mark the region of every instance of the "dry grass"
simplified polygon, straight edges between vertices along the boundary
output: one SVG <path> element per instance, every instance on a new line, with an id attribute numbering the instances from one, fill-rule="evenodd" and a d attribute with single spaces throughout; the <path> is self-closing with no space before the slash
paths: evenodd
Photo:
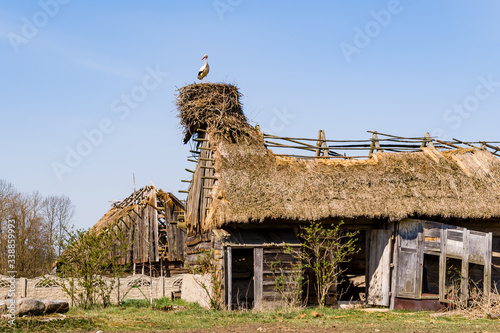
<path id="1" fill-rule="evenodd" d="M 471 296 L 466 300 L 461 299 L 460 288 L 456 287 L 450 292 L 451 306 L 447 309 L 453 314 L 461 315 L 466 318 L 475 319 L 485 318 L 494 319 L 500 319 L 500 292 L 496 289 L 488 296 L 486 296 L 481 288 L 474 284 L 470 293 Z"/>
<path id="2" fill-rule="evenodd" d="M 249 127 L 247 120 L 243 113 L 240 99 L 241 95 L 236 86 L 228 84 L 205 83 L 207 84 L 194 84 L 185 86 L 179 89 L 176 104 L 179 111 L 180 124 L 184 129 L 185 138 L 184 142 L 185 144 L 198 129 L 208 129 L 212 132 L 221 131 L 236 135 L 241 131 Z"/>

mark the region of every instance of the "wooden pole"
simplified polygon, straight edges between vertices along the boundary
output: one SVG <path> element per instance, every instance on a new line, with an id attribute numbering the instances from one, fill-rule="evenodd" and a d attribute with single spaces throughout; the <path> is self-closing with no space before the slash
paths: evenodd
<path id="1" fill-rule="evenodd" d="M 461 280 L 461 295 L 462 301 L 466 304 L 469 294 L 468 286 L 469 282 L 469 230 L 464 227 L 463 234 L 463 248 L 462 257 Z"/>
<path id="2" fill-rule="evenodd" d="M 232 251 L 230 246 L 228 246 L 227 249 L 227 273 L 228 271 L 227 278 L 227 285 L 228 291 L 227 296 L 228 294 L 227 306 L 227 310 L 230 311 L 232 310 Z"/>
<path id="3" fill-rule="evenodd" d="M 440 235 L 440 245 L 439 268 L 439 298 L 440 302 L 446 302 L 446 272 L 447 242 L 447 230 L 443 224 L 441 224 Z"/>
<path id="4" fill-rule="evenodd" d="M 254 248 L 254 309 L 258 310 L 262 309 L 263 284 L 263 248 Z"/>
<path id="5" fill-rule="evenodd" d="M 484 275 L 484 284 L 483 282 L 484 289 L 483 293 L 488 300 L 489 301 L 490 292 L 491 288 L 491 280 L 492 252 L 492 234 L 491 232 L 486 235 L 487 240 L 485 246 L 485 252 Z"/>
<path id="6" fill-rule="evenodd" d="M 371 155 L 374 151 L 379 151 L 383 152 L 383 148 L 382 150 L 381 148 L 378 137 L 377 132 L 373 132 L 372 137 L 372 142 L 370 148 L 369 154 Z"/>

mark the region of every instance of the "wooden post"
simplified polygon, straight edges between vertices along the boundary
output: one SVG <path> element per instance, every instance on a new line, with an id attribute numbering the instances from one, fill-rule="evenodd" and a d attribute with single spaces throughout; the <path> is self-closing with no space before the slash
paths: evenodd
<path id="1" fill-rule="evenodd" d="M 461 297 L 463 302 L 467 302 L 469 294 L 468 286 L 469 282 L 469 235 L 470 233 L 468 229 L 464 228 L 463 233 L 463 246 L 462 257 L 461 280 Z"/>
<path id="2" fill-rule="evenodd" d="M 133 262 L 133 275 L 137 274 L 136 273 L 136 264 L 137 263 Z"/>
<path id="3" fill-rule="evenodd" d="M 117 281 L 117 305 L 120 305 L 120 279 L 118 276 Z"/>
<path id="4" fill-rule="evenodd" d="M 149 261 L 149 265 L 150 281 L 150 303 L 152 306 L 153 302 L 153 283 L 152 276 L 151 261 Z"/>
<path id="5" fill-rule="evenodd" d="M 160 262 L 160 276 L 163 277 L 163 260 L 161 257 Z"/>
<path id="6" fill-rule="evenodd" d="M 424 140 L 423 140 L 420 148 L 422 149 L 422 148 L 426 147 L 435 148 L 429 133 L 427 131 L 424 135 Z"/>
<path id="7" fill-rule="evenodd" d="M 324 156 L 326 157 L 329 156 L 329 151 L 328 147 L 326 143 L 326 138 L 324 130 L 319 130 L 318 136 L 318 140 L 316 144 L 316 152 L 315 156 L 317 157 Z"/>
<path id="8" fill-rule="evenodd" d="M 230 246 L 228 246 L 227 249 L 227 282 L 228 294 L 227 307 L 228 311 L 232 311 L 232 250 Z"/>
<path id="9" fill-rule="evenodd" d="M 162 292 L 162 297 L 165 297 L 165 277 L 163 276 L 161 276 Z M 172 299 L 173 301 L 173 298 Z"/>
<path id="10" fill-rule="evenodd" d="M 445 295 L 446 287 L 446 267 L 447 245 L 447 230 L 443 224 L 441 224 L 440 237 L 440 245 L 439 268 L 439 302 L 446 302 L 446 293 Z"/>
<path id="11" fill-rule="evenodd" d="M 398 253 L 399 245 L 399 223 L 394 223 L 394 241 L 393 250 L 392 269 L 391 274 L 392 272 L 391 286 L 390 309 L 394 309 L 395 298 L 396 296 L 398 279 L 397 281 L 398 263 L 399 257 Z"/>
<path id="12" fill-rule="evenodd" d="M 419 227 L 417 251 L 417 276 L 416 280 L 417 288 L 417 299 L 421 299 L 422 295 L 422 288 L 423 272 L 424 250 L 424 238 L 425 226 L 425 222 L 421 222 L 421 230 L 420 227 Z"/>
<path id="13" fill-rule="evenodd" d="M 254 309 L 259 310 L 263 309 L 262 308 L 263 283 L 263 248 L 254 248 Z"/>
<path id="14" fill-rule="evenodd" d="M 369 288 L 370 274 L 369 276 L 370 249 L 370 244 L 371 234 L 372 228 L 365 230 L 365 300 L 367 304 L 368 302 Z"/>
<path id="15" fill-rule="evenodd" d="M 487 234 L 486 238 L 487 240 L 485 245 L 486 249 L 485 253 L 484 274 L 484 284 L 483 282 L 484 289 L 483 294 L 489 299 L 491 287 L 491 277 L 492 255 L 492 234 L 491 232 Z"/>
<path id="16" fill-rule="evenodd" d="M 378 137 L 377 132 L 374 132 L 372 135 L 372 140 L 370 148 L 369 155 L 371 155 L 374 151 L 378 151 L 383 152 L 383 150 L 380 145 Z"/>

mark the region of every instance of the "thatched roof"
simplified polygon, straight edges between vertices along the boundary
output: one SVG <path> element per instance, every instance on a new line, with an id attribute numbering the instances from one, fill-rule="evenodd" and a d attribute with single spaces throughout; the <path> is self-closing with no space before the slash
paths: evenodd
<path id="1" fill-rule="evenodd" d="M 211 192 L 211 202 L 207 217 L 201 222 L 201 230 L 208 230 L 232 223 L 258 223 L 271 220 L 278 221 L 307 221 L 334 218 L 379 218 L 393 221 L 416 216 L 447 218 L 487 218 L 500 217 L 500 160 L 486 150 L 476 148 L 439 151 L 432 147 L 426 147 L 419 151 L 392 153 L 383 152 L 372 154 L 370 158 L 361 160 L 349 159 L 300 159 L 275 155 L 265 147 L 262 133 L 245 123 L 240 123 L 249 139 L 229 140 L 218 132 L 223 127 L 211 126 L 211 120 L 207 124 L 211 148 L 214 152 L 216 181 Z M 214 109 L 208 110 L 206 118 L 201 108 L 196 111 L 196 123 L 202 123 L 203 119 L 213 119 Z M 178 105 L 196 104 L 197 96 L 179 95 Z M 181 109 L 181 118 L 188 134 L 190 128 L 198 128 L 184 115 L 187 110 Z M 211 85 L 197 85 L 197 91 L 209 89 Z M 196 88 L 190 86 L 181 89 L 191 90 Z"/>
<path id="2" fill-rule="evenodd" d="M 412 216 L 436 216 L 444 218 L 483 218 L 500 217 L 500 160 L 487 151 L 476 149 L 464 149 L 441 152 L 431 148 L 424 148 L 423 152 L 401 153 L 373 153 L 373 158 L 365 160 L 306 160 L 275 156 L 269 151 L 265 153 L 224 155 L 225 144 L 221 144 L 216 161 L 217 182 L 207 225 L 218 226 L 228 223 L 262 222 L 267 219 L 307 221 L 331 218 L 386 218 L 390 220 L 397 220 Z"/>

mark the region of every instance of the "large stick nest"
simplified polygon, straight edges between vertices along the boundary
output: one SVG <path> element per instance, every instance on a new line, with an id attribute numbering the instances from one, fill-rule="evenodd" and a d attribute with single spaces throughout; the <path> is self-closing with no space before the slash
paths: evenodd
<path id="1" fill-rule="evenodd" d="M 228 133 L 232 135 L 245 132 L 249 125 L 246 118 L 243 113 L 241 104 L 239 100 L 242 95 L 238 90 L 236 86 L 229 84 L 213 83 L 203 84 L 202 83 L 188 85 L 179 89 L 176 103 L 179 113 L 180 123 L 184 129 L 184 143 L 187 143 L 193 134 L 199 129 L 208 129 L 215 132 Z"/>

